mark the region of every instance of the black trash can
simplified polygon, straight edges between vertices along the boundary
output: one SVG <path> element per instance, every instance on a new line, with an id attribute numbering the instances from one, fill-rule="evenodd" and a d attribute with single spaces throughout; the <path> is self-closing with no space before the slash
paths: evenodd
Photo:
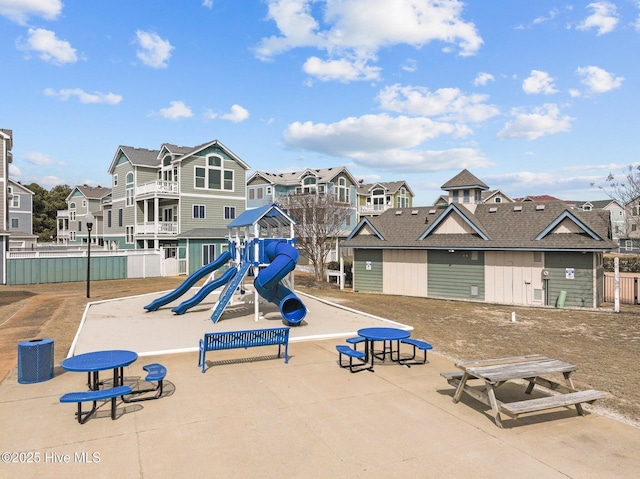
<path id="1" fill-rule="evenodd" d="M 25 384 L 42 382 L 53 378 L 54 342 L 52 339 L 35 339 L 18 343 L 18 383 Z"/>

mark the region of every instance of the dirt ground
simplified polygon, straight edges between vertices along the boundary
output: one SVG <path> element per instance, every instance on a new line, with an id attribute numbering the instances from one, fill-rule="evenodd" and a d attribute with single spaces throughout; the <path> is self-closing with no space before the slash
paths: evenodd
<path id="1" fill-rule="evenodd" d="M 614 313 L 610 304 L 597 311 L 585 310 L 517 307 L 458 301 L 426 299 L 340 291 L 335 285 L 315 284 L 311 275 L 295 273 L 296 289 L 366 312 L 414 326 L 413 336 L 427 340 L 439 354 L 455 361 L 502 357 L 538 353 L 576 364 L 579 369 L 573 376 L 575 386 L 580 389 L 591 388 L 608 392 L 610 397 L 596 402 L 597 409 L 640 428 L 640 369 L 637 362 L 640 357 L 640 306 L 623 306 L 621 313 Z M 17 363 L 17 343 L 38 337 L 54 338 L 55 343 L 55 364 L 59 363 L 67 354 L 87 303 L 85 283 L 64 283 L 59 284 L 20 286 L 0 286 L 0 382 Z M 91 301 L 173 289 L 185 279 L 179 277 L 91 282 Z"/>

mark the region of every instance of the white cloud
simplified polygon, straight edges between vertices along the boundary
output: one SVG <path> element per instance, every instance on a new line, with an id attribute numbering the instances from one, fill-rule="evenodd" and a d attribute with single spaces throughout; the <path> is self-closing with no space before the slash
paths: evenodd
<path id="1" fill-rule="evenodd" d="M 540 16 L 536 18 L 533 20 L 533 24 L 539 24 L 552 20 L 560 13 L 558 9 L 554 8 L 549 11 L 547 16 Z"/>
<path id="2" fill-rule="evenodd" d="M 608 1 L 601 1 L 588 4 L 587 7 L 591 9 L 593 13 L 577 25 L 577 29 L 585 31 L 595 28 L 598 30 L 597 36 L 612 32 L 616 27 L 619 21 L 619 19 L 616 6 Z"/>
<path id="3" fill-rule="evenodd" d="M 379 92 L 377 99 L 382 109 L 406 114 L 439 118 L 446 121 L 481 122 L 499 114 L 499 110 L 495 106 L 484 103 L 488 100 L 488 95 L 476 94 L 466 95 L 457 88 L 441 88 L 432 93 L 427 87 L 411 86 L 403 86 L 397 84 L 387 87 Z"/>
<path id="4" fill-rule="evenodd" d="M 13 179 L 18 179 L 21 177 L 22 173 L 20 169 L 13 163 L 9 163 L 8 168 L 9 166 L 9 176 Z"/>
<path id="5" fill-rule="evenodd" d="M 166 68 L 172 51 L 175 47 L 172 46 L 168 40 L 165 40 L 155 33 L 138 30 L 136 33 L 137 40 L 139 47 L 137 53 L 137 57 L 146 65 L 153 68 Z"/>
<path id="6" fill-rule="evenodd" d="M 523 91 L 528 94 L 537 94 L 541 93 L 546 94 L 550 94 L 557 93 L 557 91 L 554 87 L 554 79 L 546 72 L 536 70 L 532 70 L 529 77 L 524 80 L 522 86 Z"/>
<path id="7" fill-rule="evenodd" d="M 295 122 L 289 125 L 284 134 L 285 141 L 290 146 L 298 148 L 322 152 L 330 155 L 341 156 L 350 156 L 355 152 L 361 151 L 374 152 L 395 148 L 408 148 L 417 146 L 423 142 L 437 137 L 444 134 L 454 134 L 456 130 L 455 126 L 447 123 L 438 122 L 425 118 L 411 118 L 404 116 L 392 117 L 386 114 L 366 115 L 359 117 L 350 117 L 331 124 L 307 122 Z"/>
<path id="8" fill-rule="evenodd" d="M 203 116 L 205 120 L 209 120 L 219 118 L 237 123 L 241 122 L 249 118 L 250 114 L 248 110 L 237 104 L 231 106 L 231 110 L 229 113 L 221 114 L 216 113 L 209 109 L 206 109 Z"/>
<path id="9" fill-rule="evenodd" d="M 621 77 L 615 77 L 610 73 L 603 69 L 595 66 L 578 67 L 575 73 L 581 77 L 581 82 L 589 88 L 590 92 L 597 93 L 604 93 L 620 87 L 625 78 Z"/>
<path id="10" fill-rule="evenodd" d="M 213 0 L 203 0 L 203 1 L 202 5 L 210 9 L 213 7 Z"/>
<path id="11" fill-rule="evenodd" d="M 48 88 L 44 90 L 44 95 L 56 97 L 62 101 L 66 101 L 73 97 L 77 97 L 82 104 L 93 104 L 97 103 L 106 104 L 117 104 L 121 102 L 123 98 L 122 96 L 111 93 L 103 93 L 99 92 L 89 93 L 79 88 L 54 90 L 55 89 Z"/>
<path id="12" fill-rule="evenodd" d="M 559 109 L 556 104 L 546 104 L 541 107 L 535 107 L 531 113 L 527 113 L 519 109 L 514 109 L 511 114 L 515 119 L 507 124 L 496 136 L 500 139 L 524 138 L 529 140 L 533 140 L 541 137 L 547 135 L 570 131 L 571 127 L 571 122 L 575 119 L 566 115 L 561 116 Z"/>
<path id="13" fill-rule="evenodd" d="M 351 61 L 345 58 L 324 61 L 317 57 L 313 56 L 308 59 L 303 66 L 303 69 L 306 73 L 315 77 L 322 81 L 332 81 L 336 80 L 346 82 L 357 80 L 378 80 L 379 76 L 380 68 L 369 66 L 362 60 Z"/>
<path id="14" fill-rule="evenodd" d="M 393 117 L 385 114 L 347 118 L 331 124 L 307 122 L 297 122 L 290 124 L 283 134 L 286 144 L 292 148 L 314 151 L 322 154 L 353 159 L 356 164 L 397 171 L 401 170 L 412 171 L 432 171 L 486 165 L 490 163 L 475 150 L 464 148 L 440 151 L 421 150 L 417 148 L 423 143 L 443 135 L 456 135 L 465 127 L 434 121 L 425 117 L 413 118 L 403 116 Z"/>
<path id="15" fill-rule="evenodd" d="M 465 168 L 478 168 L 492 165 L 491 161 L 481 155 L 477 150 L 469 148 L 456 148 L 447 150 L 404 150 L 398 149 L 381 151 L 374 155 L 367 152 L 357 153 L 352 156 L 353 161 L 358 165 L 383 170 L 413 172 L 430 172 L 450 170 L 457 170 Z"/>
<path id="16" fill-rule="evenodd" d="M 482 86 L 486 85 L 489 81 L 495 81 L 495 79 L 493 75 L 485 72 L 480 72 L 476 77 L 473 82 L 474 86 Z"/>
<path id="17" fill-rule="evenodd" d="M 185 103 L 181 101 L 171 101 L 169 107 L 160 109 L 157 114 L 162 117 L 168 119 L 175 120 L 183 118 L 189 118 L 193 116 L 191 109 Z"/>
<path id="18" fill-rule="evenodd" d="M 25 161 L 31 164 L 40 166 L 53 164 L 55 162 L 47 155 L 42 153 L 30 151 L 25 154 Z"/>
<path id="19" fill-rule="evenodd" d="M 241 122 L 249 118 L 250 115 L 248 110 L 237 104 L 233 104 L 230 112 L 221 116 L 221 118 L 227 120 L 231 121 L 235 123 Z"/>
<path id="20" fill-rule="evenodd" d="M 40 17 L 46 20 L 54 20 L 61 14 L 63 3 L 59 0 L 0 0 L 0 16 L 4 16 L 21 25 L 25 25 L 29 17 Z"/>
<path id="21" fill-rule="evenodd" d="M 414 59 L 407 59 L 401 66 L 401 68 L 405 71 L 409 72 L 413 72 L 417 71 L 417 61 Z"/>
<path id="22" fill-rule="evenodd" d="M 29 28 L 27 32 L 28 36 L 27 40 L 22 44 L 19 39 L 17 43 L 18 48 L 24 50 L 37 52 L 40 59 L 46 62 L 58 65 L 62 65 L 66 63 L 75 63 L 78 58 L 75 50 L 68 41 L 58 39 L 53 31 L 37 28 Z"/>
<path id="23" fill-rule="evenodd" d="M 377 59 L 377 52 L 381 48 L 399 44 L 408 44 L 417 48 L 434 41 L 457 46 L 460 56 L 474 55 L 483 43 L 473 23 L 462 20 L 463 3 L 457 1 L 437 2 L 430 0 L 358 0 L 342 1 L 320 0 L 268 0 L 268 19 L 275 22 L 280 35 L 263 38 L 255 50 L 256 57 L 267 61 L 279 54 L 294 48 L 309 47 L 316 48 L 327 53 L 328 59 L 307 61 L 308 74 L 316 71 L 326 80 L 334 78 L 343 81 L 349 81 L 353 71 L 340 61 L 346 57 L 349 64 L 362 66 Z M 355 76 L 359 80 L 369 80 L 369 74 Z M 336 75 L 344 70 L 346 76 Z M 338 72 L 327 72 L 337 67 Z"/>

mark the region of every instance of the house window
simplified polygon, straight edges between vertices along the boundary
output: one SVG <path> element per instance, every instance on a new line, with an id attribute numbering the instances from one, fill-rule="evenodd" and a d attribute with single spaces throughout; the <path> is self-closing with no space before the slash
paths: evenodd
<path id="1" fill-rule="evenodd" d="M 19 219 L 17 218 L 12 218 L 11 221 L 11 228 L 14 229 L 18 229 L 19 227 Z"/>
<path id="2" fill-rule="evenodd" d="M 133 244 L 134 242 L 134 228 L 132 225 L 128 225 L 125 229 L 125 243 L 128 244 Z"/>
<path id="3" fill-rule="evenodd" d="M 205 205 L 193 205 L 193 218 L 196 219 L 205 219 Z"/>
<path id="4" fill-rule="evenodd" d="M 85 199 L 83 199 L 82 202 L 82 207 L 85 208 L 86 208 L 87 204 L 87 200 Z"/>
<path id="5" fill-rule="evenodd" d="M 130 172 L 126 175 L 125 196 L 125 206 L 133 206 L 134 192 L 133 188 L 134 184 L 134 176 L 132 172 Z"/>
<path id="6" fill-rule="evenodd" d="M 255 189 L 253 188 L 249 188 L 248 192 L 249 196 L 249 200 L 253 200 L 255 197 Z"/>
<path id="7" fill-rule="evenodd" d="M 78 221 L 78 232 L 81 232 L 82 230 L 82 221 Z"/>
<path id="8" fill-rule="evenodd" d="M 203 266 L 208 264 L 215 260 L 215 248 L 216 250 L 215 244 L 205 244 L 203 245 L 202 246 L 202 252 Z"/>
<path id="9" fill-rule="evenodd" d="M 264 195 L 264 189 L 261 187 L 257 189 L 257 199 L 263 199 Z"/>
<path id="10" fill-rule="evenodd" d="M 112 227 L 112 212 L 113 211 L 109 210 L 107 212 L 107 227 L 110 228 Z"/>
<path id="11" fill-rule="evenodd" d="M 338 184 L 336 188 L 336 197 L 339 202 L 346 203 L 350 203 L 349 188 L 345 178 L 342 177 L 338 179 Z"/>
<path id="12" fill-rule="evenodd" d="M 317 189 L 317 180 L 314 176 L 310 176 L 303 179 L 302 188 L 302 192 L 305 193 L 310 193 L 314 192 L 315 193 Z"/>
<path id="13" fill-rule="evenodd" d="M 266 193 L 267 195 L 271 195 L 272 193 L 272 188 L 269 186 L 267 186 L 266 189 Z"/>
<path id="14" fill-rule="evenodd" d="M 113 186 L 116 187 L 118 186 L 118 175 L 116 174 L 114 174 L 113 179 Z"/>
<path id="15" fill-rule="evenodd" d="M 9 206 L 13 208 L 19 208 L 20 206 L 20 195 L 14 193 L 10 202 Z M 12 189 L 10 186 L 8 189 L 8 193 L 10 194 L 12 193 Z"/>
<path id="16" fill-rule="evenodd" d="M 205 188 L 215 190 L 234 191 L 234 172 L 230 169 L 225 169 L 225 164 L 222 157 L 215 155 L 207 156 L 207 167 L 195 167 L 195 188 Z"/>
<path id="17" fill-rule="evenodd" d="M 500 197 L 496 197 L 494 200 L 495 203 L 500 203 L 502 202 L 502 198 Z"/>
<path id="18" fill-rule="evenodd" d="M 469 203 L 470 201 L 470 192 L 468 189 L 464 189 L 466 190 L 463 190 L 463 203 Z"/>
<path id="19" fill-rule="evenodd" d="M 458 203 L 459 201 L 459 192 L 458 190 L 454 190 L 452 193 L 453 203 Z"/>
<path id="20" fill-rule="evenodd" d="M 76 239 L 76 232 L 72 231 L 70 231 L 70 241 L 75 241 Z"/>
<path id="21" fill-rule="evenodd" d="M 636 224 L 632 224 L 631 227 L 631 231 L 634 232 L 637 230 L 637 226 Z"/>
<path id="22" fill-rule="evenodd" d="M 70 219 L 71 221 L 75 221 L 76 217 L 76 212 L 74 211 L 70 211 Z"/>
<path id="23" fill-rule="evenodd" d="M 224 219 L 227 220 L 232 220 L 236 218 L 236 209 L 235 207 L 225 206 L 224 209 Z"/>
<path id="24" fill-rule="evenodd" d="M 590 205 L 585 204 L 584 206 L 583 204 L 583 210 L 586 211 L 590 211 L 592 210 L 592 206 Z"/>
<path id="25" fill-rule="evenodd" d="M 118 226 L 121 227 L 123 226 L 123 209 L 121 208 L 119 208 L 118 213 Z"/>
<path id="26" fill-rule="evenodd" d="M 628 250 L 632 250 L 632 240 L 625 240 L 625 249 Z"/>

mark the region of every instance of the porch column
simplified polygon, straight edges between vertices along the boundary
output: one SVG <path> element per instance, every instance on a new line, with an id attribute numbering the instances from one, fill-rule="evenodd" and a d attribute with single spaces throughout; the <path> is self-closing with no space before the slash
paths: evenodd
<path id="1" fill-rule="evenodd" d="M 154 230 L 153 232 L 156 239 L 159 231 L 159 198 L 155 196 L 154 201 Z"/>

